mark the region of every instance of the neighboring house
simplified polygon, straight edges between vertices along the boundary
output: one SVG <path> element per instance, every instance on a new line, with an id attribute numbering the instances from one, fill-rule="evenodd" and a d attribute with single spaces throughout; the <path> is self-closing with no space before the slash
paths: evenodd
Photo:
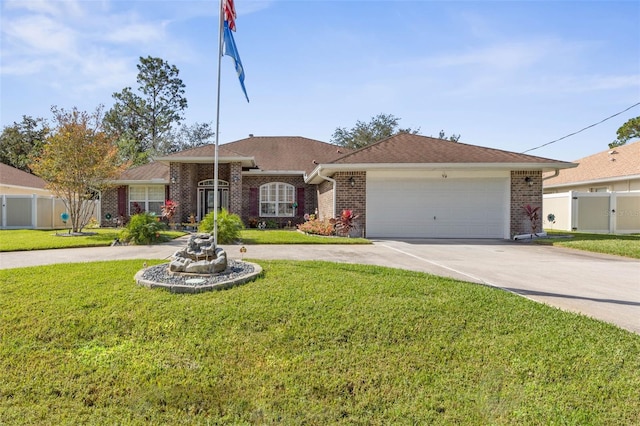
<path id="1" fill-rule="evenodd" d="M 0 195 L 31 195 L 54 196 L 46 187 L 46 182 L 42 179 L 34 175 L 0 162 Z"/>
<path id="2" fill-rule="evenodd" d="M 636 142 L 605 150 L 599 153 L 574 161 L 579 164 L 576 168 L 563 170 L 556 177 L 552 174 L 544 178 L 544 194 L 574 191 L 583 192 L 621 192 L 640 191 L 640 140 Z"/>
<path id="3" fill-rule="evenodd" d="M 344 209 L 351 209 L 358 215 L 359 233 L 369 238 L 389 237 L 420 238 L 506 238 L 531 231 L 522 207 L 527 204 L 542 206 L 542 173 L 576 166 L 572 163 L 410 134 L 400 134 L 355 151 L 303 137 L 251 137 L 219 146 L 218 200 L 220 206 L 241 216 L 245 224 L 271 220 L 282 226 L 301 223 L 305 214 L 317 214 L 320 219 L 335 217 Z M 155 159 L 154 163 L 128 170 L 116 184 L 120 185 L 102 195 L 103 224 L 106 217 L 129 216 L 137 208 L 158 213 L 164 200 L 169 198 L 179 203 L 176 218 L 184 223 L 192 213 L 199 219 L 213 209 L 214 187 L 213 183 L 215 146 L 209 145 Z"/>
<path id="4" fill-rule="evenodd" d="M 0 213 L 0 229 L 50 229 L 63 228 L 65 225 L 60 216 L 66 209 L 63 202 L 46 188 L 46 181 L 36 176 L 0 162 L 0 198 L 1 202 Z"/>
<path id="5" fill-rule="evenodd" d="M 561 170 L 556 173 L 550 173 L 543 178 L 544 192 L 543 227 L 556 230 L 619 234 L 640 233 L 640 141 L 607 150 L 575 161 L 579 165 L 572 169 Z"/>

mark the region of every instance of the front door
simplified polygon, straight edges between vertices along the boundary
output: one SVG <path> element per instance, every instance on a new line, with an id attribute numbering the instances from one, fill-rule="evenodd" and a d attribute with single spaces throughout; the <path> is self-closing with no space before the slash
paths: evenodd
<path id="1" fill-rule="evenodd" d="M 209 213 L 213 211 L 215 207 L 215 190 L 211 187 L 200 187 L 198 190 L 198 215 L 200 220 Z M 227 182 L 219 181 L 218 196 L 218 205 L 220 209 L 229 209 L 229 190 L 228 185 L 223 185 Z"/>

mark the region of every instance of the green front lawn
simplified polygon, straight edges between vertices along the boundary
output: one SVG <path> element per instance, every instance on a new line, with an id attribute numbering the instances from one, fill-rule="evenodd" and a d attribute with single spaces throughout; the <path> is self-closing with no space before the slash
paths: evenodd
<path id="1" fill-rule="evenodd" d="M 587 251 L 628 257 L 640 259 L 640 235 L 626 235 L 594 234 L 546 230 L 550 238 L 543 238 L 534 241 L 537 243 L 565 247 Z"/>
<path id="2" fill-rule="evenodd" d="M 99 229 L 85 229 L 84 232 L 95 235 L 69 236 L 68 230 L 0 230 L 0 252 L 33 250 L 85 247 L 108 246 L 118 237 L 121 229 L 107 228 Z M 161 234 L 168 239 L 175 238 L 185 234 L 184 232 L 172 231 L 165 231 Z"/>
<path id="3" fill-rule="evenodd" d="M 192 295 L 177 295 L 135 286 L 133 277 L 143 260 L 0 269 L 0 424 L 278 424 L 293 425 L 359 424 L 636 425 L 640 416 L 640 336 L 596 320 L 555 309 L 497 289 L 418 273 L 379 267 L 318 262 L 261 262 L 265 278 L 230 290 Z"/>
<path id="4" fill-rule="evenodd" d="M 109 246 L 118 235 L 121 229 L 105 228 L 99 229 L 89 229 L 85 231 L 96 235 L 74 236 L 67 236 L 67 230 L 0 230 L 0 252 L 30 250 L 82 247 Z M 246 229 L 241 232 L 241 239 L 243 244 L 371 244 L 368 240 L 361 238 L 349 238 L 327 237 L 303 234 L 292 230 L 264 230 Z M 186 234 L 185 232 L 177 231 L 165 231 L 161 233 L 167 239 L 176 238 Z"/>

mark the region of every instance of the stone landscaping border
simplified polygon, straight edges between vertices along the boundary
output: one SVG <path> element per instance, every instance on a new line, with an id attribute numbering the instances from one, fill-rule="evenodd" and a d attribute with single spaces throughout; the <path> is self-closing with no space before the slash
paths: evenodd
<path id="1" fill-rule="evenodd" d="M 161 288 L 169 291 L 172 293 L 187 293 L 194 294 L 209 291 L 228 289 L 237 286 L 253 281 L 261 275 L 263 270 L 261 266 L 256 263 L 235 261 L 237 263 L 243 263 L 253 267 L 253 271 L 227 280 L 217 280 L 214 282 L 209 282 L 205 278 L 206 276 L 198 274 L 185 274 L 185 280 L 181 284 L 171 283 L 167 283 L 146 279 L 143 276 L 146 270 L 145 268 L 137 272 L 134 278 L 137 284 L 149 288 Z"/>

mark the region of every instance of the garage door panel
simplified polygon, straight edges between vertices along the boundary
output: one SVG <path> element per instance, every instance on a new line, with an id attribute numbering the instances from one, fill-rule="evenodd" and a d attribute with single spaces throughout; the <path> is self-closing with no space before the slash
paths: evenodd
<path id="1" fill-rule="evenodd" d="M 367 180 L 367 233 L 370 237 L 435 238 L 503 238 L 507 216 L 508 179 L 504 178 L 458 179 L 441 179 L 425 178 L 383 179 L 374 177 Z"/>

